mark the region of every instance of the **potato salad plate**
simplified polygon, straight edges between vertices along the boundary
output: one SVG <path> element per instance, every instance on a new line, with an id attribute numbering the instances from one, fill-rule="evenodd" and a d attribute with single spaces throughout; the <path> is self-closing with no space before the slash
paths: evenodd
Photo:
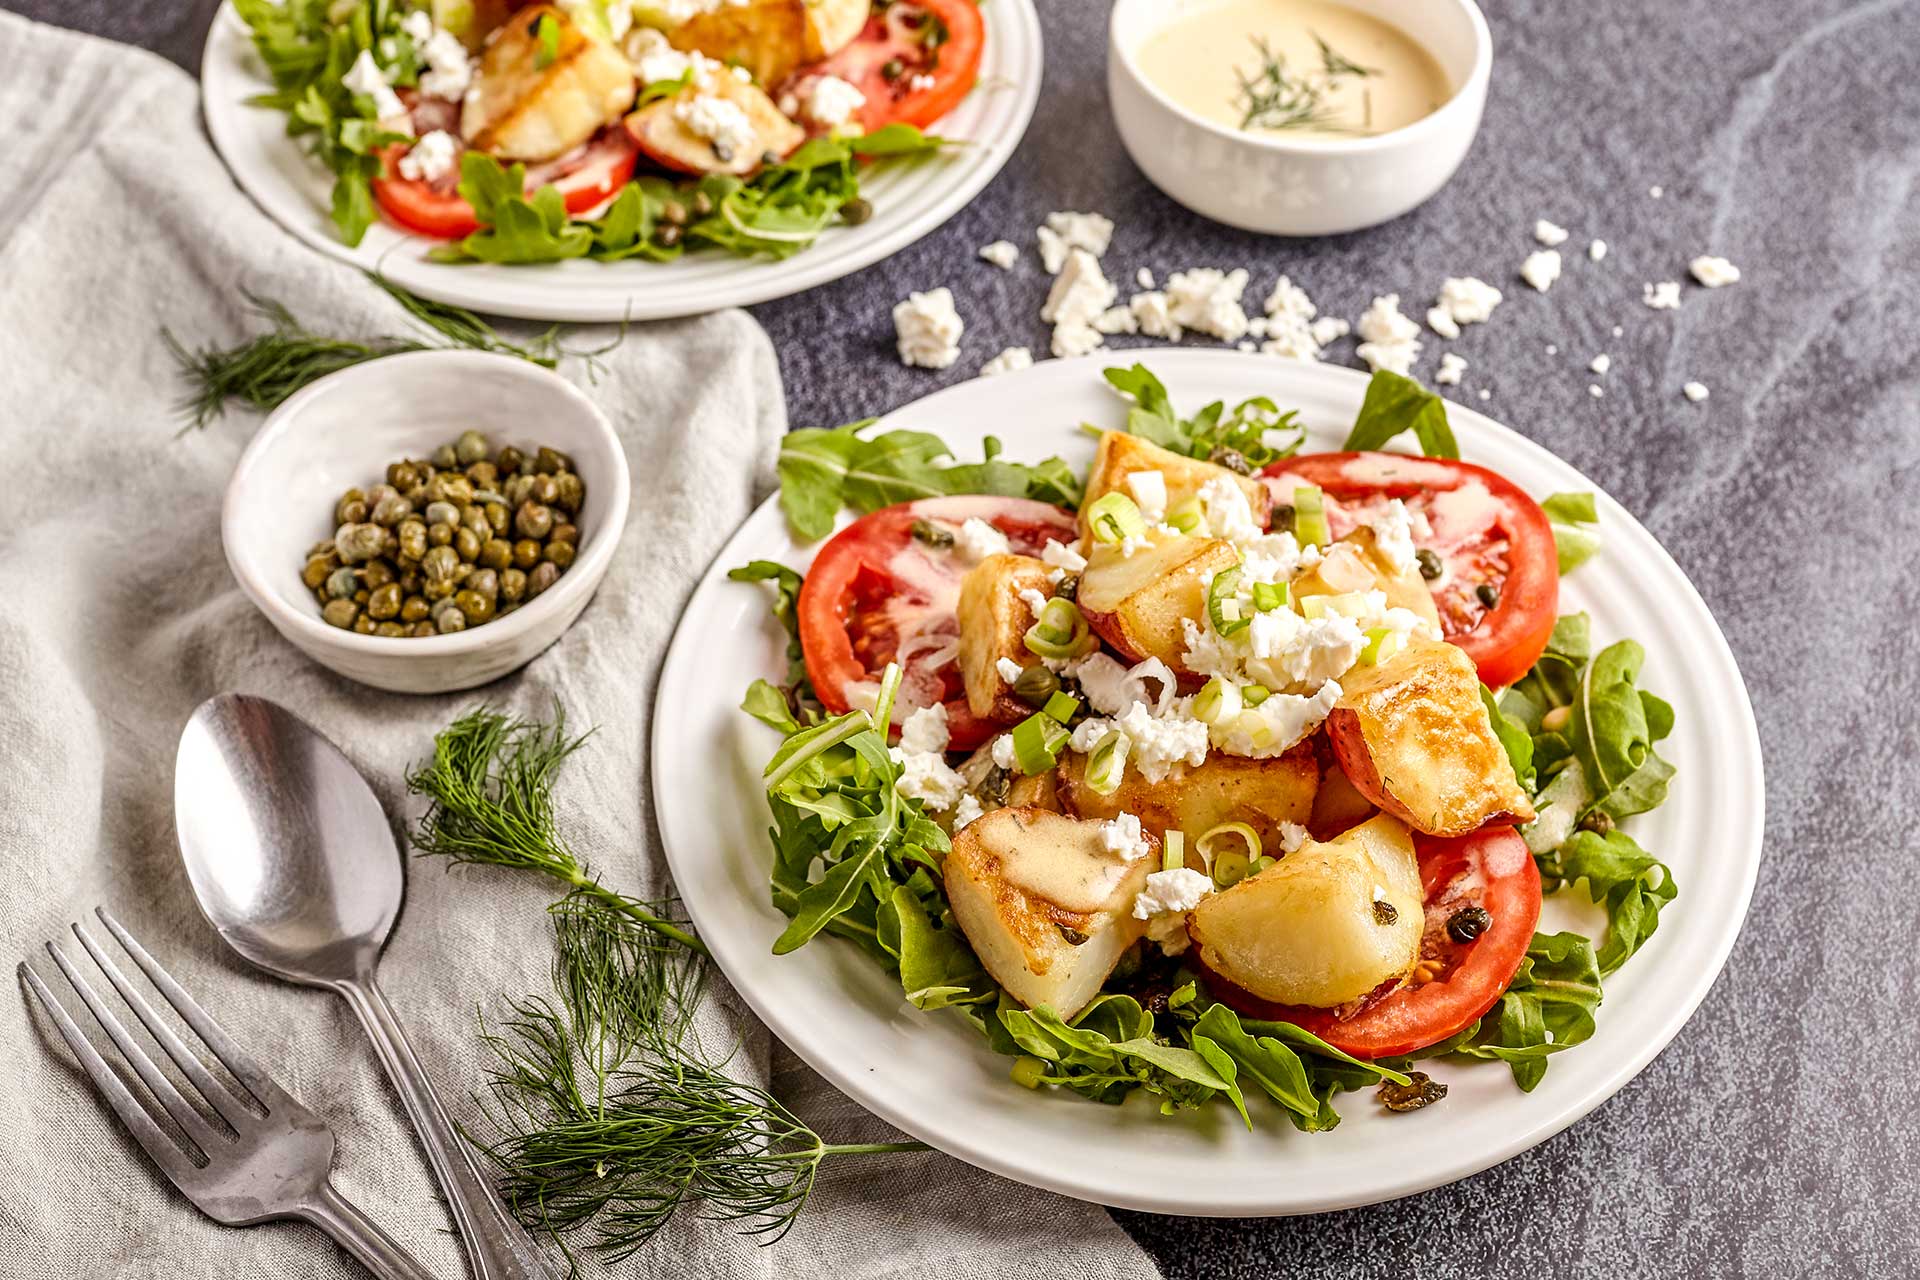
<path id="1" fill-rule="evenodd" d="M 1608 1100 L 1677 1036 L 1716 978 L 1740 928 L 1759 867 L 1764 801 L 1758 731 L 1724 636 L 1680 568 L 1624 508 L 1538 444 L 1405 378 L 1235 353 L 1186 350 L 1126 365 L 1105 352 L 954 386 L 865 424 L 792 433 L 782 447 L 779 493 L 746 521 L 691 598 L 659 679 L 651 775 L 664 847 L 684 906 L 734 987 L 786 1045 L 867 1109 L 935 1147 L 1008 1178 L 1112 1207 L 1215 1217 L 1311 1213 L 1379 1202 L 1461 1179 L 1540 1143 Z"/>
<path id="2" fill-rule="evenodd" d="M 204 49 L 201 102 L 212 140 L 241 187 L 274 219 L 308 245 L 382 274 L 411 293 L 492 314 L 583 323 L 668 318 L 788 296 L 870 265 L 927 234 L 967 204 L 1012 156 L 1035 108 L 1041 76 L 1041 30 L 1030 0 L 573 0 L 553 4 L 496 0 L 226 0 Z"/>

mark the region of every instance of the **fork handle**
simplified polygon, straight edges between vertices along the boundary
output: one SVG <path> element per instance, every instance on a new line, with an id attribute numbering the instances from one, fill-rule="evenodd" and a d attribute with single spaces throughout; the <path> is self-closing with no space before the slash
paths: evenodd
<path id="1" fill-rule="evenodd" d="M 328 1234 L 379 1280 L 435 1280 L 431 1273 L 375 1223 L 336 1191 L 330 1183 L 323 1183 L 313 1203 L 302 1206 L 299 1216 Z"/>
<path id="2" fill-rule="evenodd" d="M 400 1025 L 396 1014 L 370 974 L 337 987 L 360 1019 L 417 1132 L 465 1246 L 475 1280 L 556 1280 L 530 1238 L 513 1218 L 469 1154 Z"/>

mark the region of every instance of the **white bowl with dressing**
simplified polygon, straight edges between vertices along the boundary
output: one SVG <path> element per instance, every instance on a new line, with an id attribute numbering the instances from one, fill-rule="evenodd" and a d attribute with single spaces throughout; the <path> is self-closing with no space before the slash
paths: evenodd
<path id="1" fill-rule="evenodd" d="M 1345 22 L 1383 23 L 1426 54 L 1446 93 L 1432 111 L 1383 132 L 1330 131 L 1310 121 L 1304 127 L 1242 128 L 1223 116 L 1224 86 L 1211 110 L 1184 104 L 1163 83 L 1171 64 L 1153 47 L 1219 15 L 1219 40 L 1203 42 L 1205 56 L 1259 67 L 1260 58 L 1239 18 L 1263 0 L 1116 0 L 1110 19 L 1108 66 L 1110 106 L 1127 152 L 1149 179 L 1171 198 L 1210 219 L 1248 230 L 1284 236 L 1332 235 L 1373 226 L 1400 216 L 1431 197 L 1453 175 L 1472 144 L 1482 117 L 1492 61 L 1491 37 L 1484 16 L 1472 0 L 1264 0 L 1275 9 L 1301 14 L 1306 27 L 1317 10 Z M 1216 85 L 1225 64 L 1196 70 L 1196 88 Z M 1182 92 L 1190 104 L 1204 97 Z M 1243 96 L 1234 109 L 1252 104 Z"/>

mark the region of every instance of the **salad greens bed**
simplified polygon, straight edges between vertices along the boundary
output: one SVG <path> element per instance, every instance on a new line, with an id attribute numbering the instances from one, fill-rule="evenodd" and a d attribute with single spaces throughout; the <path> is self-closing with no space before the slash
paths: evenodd
<path id="1" fill-rule="evenodd" d="M 1669 704 L 1636 686 L 1644 652 L 1628 639 L 1594 652 L 1585 614 L 1561 617 L 1545 655 L 1514 687 L 1482 695 L 1519 781 L 1535 800 L 1539 819 L 1521 831 L 1541 870 L 1545 892 L 1576 889 L 1605 910 L 1609 925 L 1599 942 L 1578 933 L 1537 934 L 1509 989 L 1482 1020 L 1452 1039 L 1401 1060 L 1367 1064 L 1290 1024 L 1248 1018 L 1208 998 L 1194 975 L 1174 962 L 1145 961 L 1071 1020 L 1015 1003 L 984 971 L 950 913 L 940 876 L 948 835 L 896 787 L 901 775 L 884 732 L 898 673 L 890 673 L 874 712 L 826 717 L 806 685 L 795 606 L 801 575 L 763 560 L 732 571 L 736 580 L 774 583 L 774 610 L 790 636 L 786 685 L 755 680 L 742 708 L 784 736 L 764 775 L 773 824 L 772 900 L 790 920 L 773 951 L 790 953 L 823 933 L 852 941 L 898 978 L 906 999 L 921 1010 L 951 1009 L 978 1029 L 994 1051 L 1013 1058 L 1012 1077 L 1029 1088 L 1050 1083 L 1111 1104 L 1144 1090 L 1168 1113 L 1222 1099 L 1252 1126 L 1247 1096 L 1264 1093 L 1297 1128 L 1317 1132 L 1338 1124 L 1335 1095 L 1370 1085 L 1410 1088 L 1409 1063 L 1434 1056 L 1506 1061 L 1523 1091 L 1537 1086 L 1552 1055 L 1592 1037 L 1605 979 L 1651 936 L 1676 889 L 1667 868 L 1616 826 L 1662 803 L 1673 771 L 1655 749 L 1674 724 Z M 790 435 L 779 462 L 782 506 L 798 537 L 824 537 L 843 503 L 862 511 L 934 494 L 979 493 L 1036 497 L 1076 507 L 1079 483 L 1059 457 L 1031 466 L 1004 461 L 992 440 L 981 463 L 955 463 L 937 438 L 910 430 L 863 436 L 869 422 Z M 1188 456 L 1218 459 L 1226 449 L 1254 466 L 1297 451 L 1305 433 L 1264 397 L 1180 417 L 1159 380 L 1139 365 L 1107 371 L 1108 382 L 1132 401 L 1125 429 Z M 1345 447 L 1372 450 L 1409 431 L 1428 456 L 1458 458 L 1441 399 L 1409 379 L 1378 372 Z M 1592 494 L 1549 498 L 1564 573 L 1598 550 Z"/>
<path id="2" fill-rule="evenodd" d="M 744 180 L 722 175 L 682 180 L 646 175 L 632 180 L 596 220 L 569 216 L 559 189 L 549 185 L 525 194 L 525 169 L 470 150 L 462 156 L 459 194 L 472 205 L 482 228 L 461 240 L 437 247 L 429 256 L 443 262 L 542 263 L 576 258 L 674 260 L 691 247 L 708 247 L 744 256 L 784 258 L 806 248 L 860 198 L 860 161 L 925 156 L 946 143 L 907 124 L 893 123 L 862 137 L 811 138 L 783 162 Z M 406 0 L 234 0 L 275 87 L 250 101 L 286 113 L 288 136 L 300 138 L 334 176 L 330 215 L 347 245 L 358 245 L 377 217 L 372 182 L 381 172 L 381 150 L 413 139 L 382 127 L 371 96 L 350 91 L 342 80 L 362 51 L 368 49 L 396 88 L 416 86 L 424 59 L 401 23 L 413 6 Z M 659 243 L 653 231 L 670 201 L 696 211 L 672 245 Z M 641 102 L 684 87 L 676 81 L 645 86 Z"/>

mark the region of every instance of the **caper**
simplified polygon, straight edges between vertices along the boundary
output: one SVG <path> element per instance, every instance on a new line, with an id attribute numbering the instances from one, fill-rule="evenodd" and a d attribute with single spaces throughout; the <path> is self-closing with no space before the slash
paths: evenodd
<path id="1" fill-rule="evenodd" d="M 374 634 L 378 624 L 369 616 L 363 612 L 353 623 L 352 630 L 358 634 Z"/>
<path id="2" fill-rule="evenodd" d="M 553 584 L 559 575 L 559 567 L 550 562 L 541 562 L 528 573 L 525 595 L 529 599 L 536 597 Z"/>
<path id="3" fill-rule="evenodd" d="M 445 546 L 432 548 L 422 560 L 421 565 L 422 572 L 428 584 L 452 580 L 459 563 L 459 557 L 455 549 Z"/>
<path id="4" fill-rule="evenodd" d="M 436 629 L 441 635 L 466 630 L 467 620 L 465 614 L 450 600 L 440 602 L 448 607 L 436 612 L 433 622 Z"/>
<path id="5" fill-rule="evenodd" d="M 1273 506 L 1270 511 L 1270 531 L 1276 533 L 1293 531 L 1295 525 L 1296 509 L 1290 504 Z"/>
<path id="6" fill-rule="evenodd" d="M 436 476 L 426 487 L 431 501 L 444 501 L 456 504 L 465 504 L 471 502 L 473 497 L 473 486 L 466 476 L 457 472 L 447 472 Z"/>
<path id="7" fill-rule="evenodd" d="M 460 464 L 469 464 L 483 460 L 492 452 L 490 444 L 484 435 L 476 430 L 470 429 L 463 432 L 456 441 L 454 447 L 457 460 Z"/>
<path id="8" fill-rule="evenodd" d="M 494 536 L 494 531 L 483 507 L 476 505 L 471 505 L 462 509 L 462 527 L 473 533 L 483 542 Z"/>
<path id="9" fill-rule="evenodd" d="M 387 482 L 403 495 L 422 483 L 421 471 L 412 462 L 403 460 L 389 465 L 386 472 Z"/>
<path id="10" fill-rule="evenodd" d="M 1053 694 L 1060 690 L 1060 679 L 1055 673 L 1043 665 L 1036 665 L 1024 668 L 1012 686 L 1013 694 L 1022 701 L 1036 708 L 1043 707 Z"/>
<path id="11" fill-rule="evenodd" d="M 352 568 L 341 567 L 328 576 L 324 585 L 325 594 L 331 600 L 350 599 L 359 586 L 358 576 Z"/>
<path id="12" fill-rule="evenodd" d="M 427 638 L 438 634 L 437 628 L 431 621 L 423 620 L 414 623 L 408 635 L 415 638 Z"/>
<path id="13" fill-rule="evenodd" d="M 1490 610 L 1496 607 L 1499 601 L 1499 590 L 1490 583 L 1482 583 L 1475 588 L 1475 596 L 1482 606 Z"/>
<path id="14" fill-rule="evenodd" d="M 541 474 L 535 476 L 527 494 L 530 500 L 541 505 L 552 505 L 557 501 L 559 490 L 557 477 L 551 474 Z"/>
<path id="15" fill-rule="evenodd" d="M 455 577 L 450 577 L 422 582 L 420 594 L 432 603 L 451 597 L 458 589 L 459 584 Z"/>
<path id="16" fill-rule="evenodd" d="M 839 212 L 841 219 L 848 225 L 860 225 L 871 219 L 875 210 L 870 200 L 860 197 L 855 197 L 842 205 Z"/>
<path id="17" fill-rule="evenodd" d="M 319 556 L 330 556 L 334 554 L 334 542 L 332 538 L 328 537 L 317 542 L 308 548 L 305 556 L 310 559 Z"/>
<path id="18" fill-rule="evenodd" d="M 477 591 L 491 599 L 497 597 L 499 588 L 499 576 L 497 571 L 491 568 L 475 569 L 465 582 L 465 588 Z"/>
<path id="19" fill-rule="evenodd" d="M 477 492 L 492 490 L 499 482 L 499 472 L 496 464 L 490 461 L 480 460 L 465 467 L 465 473 Z"/>
<path id="20" fill-rule="evenodd" d="M 543 539 L 549 535 L 555 522 L 552 508 L 531 501 L 520 504 L 515 514 L 514 528 L 522 538 Z"/>
<path id="21" fill-rule="evenodd" d="M 1376 899 L 1372 905 L 1372 912 L 1377 925 L 1388 926 L 1393 924 L 1397 921 L 1399 913 L 1397 907 L 1389 901 L 1382 899 Z"/>
<path id="22" fill-rule="evenodd" d="M 1463 944 L 1471 942 L 1492 926 L 1492 915 L 1483 907 L 1476 905 L 1462 908 L 1451 915 L 1446 922 L 1446 932 L 1455 942 Z"/>
<path id="23" fill-rule="evenodd" d="M 378 636 L 390 638 L 401 638 L 407 636 L 407 628 L 394 620 L 380 621 L 376 626 L 374 634 Z"/>
<path id="24" fill-rule="evenodd" d="M 400 524 L 396 532 L 396 540 L 399 559 L 403 562 L 418 562 L 428 550 L 427 526 L 419 519 L 408 519 Z"/>
<path id="25" fill-rule="evenodd" d="M 905 66 L 903 61 L 897 57 L 888 59 L 881 65 L 881 73 L 884 79 L 890 82 L 898 80 L 905 71 Z"/>
<path id="26" fill-rule="evenodd" d="M 399 614 L 403 600 L 403 594 L 398 584 L 390 581 L 372 591 L 366 609 L 376 620 L 383 621 L 394 618 Z"/>
<path id="27" fill-rule="evenodd" d="M 365 494 L 359 488 L 351 488 L 346 491 L 336 503 L 334 518 L 335 525 L 357 523 L 364 519 L 367 508 Z"/>
<path id="28" fill-rule="evenodd" d="M 450 468 L 458 465 L 458 456 L 455 448 L 451 443 L 439 447 L 432 456 L 432 461 L 437 467 Z"/>
<path id="29" fill-rule="evenodd" d="M 703 218 L 713 214 L 715 206 L 711 196 L 704 190 L 696 190 L 691 199 L 691 210 L 694 216 Z"/>
<path id="30" fill-rule="evenodd" d="M 369 523 L 349 523 L 342 525 L 336 533 L 335 546 L 340 559 L 347 564 L 357 564 L 384 554 L 391 541 L 390 531 L 378 525 Z"/>
<path id="31" fill-rule="evenodd" d="M 383 498 L 373 508 L 370 515 L 371 522 L 391 529 L 412 514 L 413 506 L 405 497 L 395 494 Z"/>
<path id="32" fill-rule="evenodd" d="M 477 560 L 482 544 L 481 537 L 470 528 L 462 527 L 456 531 L 452 545 L 461 561 L 470 562 Z"/>
<path id="33" fill-rule="evenodd" d="M 923 518 L 917 518 L 911 524 L 910 533 L 913 538 L 927 546 L 940 549 L 951 548 L 955 542 L 955 536 L 951 531 L 942 528 Z"/>
<path id="34" fill-rule="evenodd" d="M 1603 810 L 1595 809 L 1583 817 L 1577 825 L 1579 829 L 1603 836 L 1610 834 L 1614 829 L 1616 824 L 1612 816 Z"/>
<path id="35" fill-rule="evenodd" d="M 540 562 L 543 549 L 540 543 L 530 538 L 525 538 L 513 543 L 513 562 L 516 567 L 529 570 Z"/>
<path id="36" fill-rule="evenodd" d="M 510 531 L 512 515 L 511 509 L 504 501 L 491 501 L 485 504 L 484 509 L 492 535 L 502 535 Z"/>
<path id="37" fill-rule="evenodd" d="M 1072 946 L 1084 945 L 1089 939 L 1090 935 L 1068 926 L 1056 923 L 1056 928 L 1063 940 Z"/>
<path id="38" fill-rule="evenodd" d="M 501 494 L 510 506 L 516 506 L 527 499 L 532 488 L 533 478 L 530 474 L 521 474 L 511 478 L 501 487 Z"/>
<path id="39" fill-rule="evenodd" d="M 1398 1114 L 1420 1109 L 1445 1098 L 1448 1091 L 1448 1085 L 1432 1080 L 1425 1072 L 1413 1071 L 1408 1074 L 1408 1084 L 1400 1085 L 1391 1080 L 1382 1080 L 1376 1090 L 1376 1096 L 1387 1110 Z"/>
<path id="40" fill-rule="evenodd" d="M 452 502 L 441 500 L 429 503 L 424 512 L 426 523 L 430 525 L 446 524 L 457 525 L 460 520 L 459 508 Z"/>
<path id="41" fill-rule="evenodd" d="M 1075 602 L 1081 583 L 1079 575 L 1066 574 L 1061 579 L 1054 587 L 1053 597 Z"/>
<path id="42" fill-rule="evenodd" d="M 1214 448 L 1209 455 L 1209 461 L 1241 476 L 1250 476 L 1254 470 L 1243 453 L 1228 446 L 1222 445 Z"/>
<path id="43" fill-rule="evenodd" d="M 371 591 L 392 583 L 398 575 L 391 563 L 383 559 L 376 559 L 369 562 L 359 570 L 360 584 Z"/>
<path id="44" fill-rule="evenodd" d="M 451 543 L 457 526 L 452 523 L 432 523 L 427 526 L 426 537 L 429 544 L 433 547 L 445 546 Z"/>
<path id="45" fill-rule="evenodd" d="M 563 542 L 577 545 L 580 540 L 578 525 L 565 521 L 559 521 L 553 527 L 548 536 L 549 542 Z"/>
<path id="46" fill-rule="evenodd" d="M 527 573 L 519 568 L 507 568 L 499 571 L 499 582 L 500 598 L 510 604 L 516 603 L 524 597 L 527 584 Z"/>
<path id="47" fill-rule="evenodd" d="M 685 205 L 676 200 L 669 200 L 664 203 L 659 216 L 662 223 L 677 226 L 683 226 L 688 220 L 688 211 Z"/>
<path id="48" fill-rule="evenodd" d="M 351 628 L 360 612 L 359 606 L 349 599 L 337 598 L 328 602 L 322 611 L 323 620 L 329 625 L 344 629 Z"/>
<path id="49" fill-rule="evenodd" d="M 564 454 L 547 446 L 542 446 L 537 450 L 535 469 L 537 474 L 550 475 L 572 471 L 572 461 Z"/>
<path id="50" fill-rule="evenodd" d="M 570 567 L 578 554 L 573 543 L 554 540 L 548 543 L 544 552 L 544 559 L 562 569 Z"/>
<path id="51" fill-rule="evenodd" d="M 1439 555 L 1429 548 L 1418 548 L 1415 556 L 1422 578 L 1428 581 L 1438 580 L 1444 571 L 1444 563 Z"/>
<path id="52" fill-rule="evenodd" d="M 405 596 L 398 615 L 403 622 L 416 623 L 429 617 L 430 606 L 423 596 L 414 594 Z"/>
<path id="53" fill-rule="evenodd" d="M 471 589 L 460 590 L 452 599 L 471 625 L 479 625 L 491 620 L 494 613 L 495 601 L 482 593 Z"/>
<path id="54" fill-rule="evenodd" d="M 332 553 L 330 543 L 327 555 L 316 555 L 309 558 L 302 572 L 302 583 L 310 589 L 318 589 L 325 584 L 338 565 L 337 556 Z"/>
<path id="55" fill-rule="evenodd" d="M 511 476 L 518 472 L 524 459 L 524 455 L 518 448 L 511 446 L 505 446 L 499 452 L 495 460 L 499 473 L 503 476 Z"/>
<path id="56" fill-rule="evenodd" d="M 416 484 L 402 493 L 414 506 L 416 510 L 424 509 L 428 502 L 426 484 L 422 482 Z"/>
<path id="57" fill-rule="evenodd" d="M 569 513 L 577 515 L 584 503 L 584 483 L 576 473 L 569 472 L 557 477 L 558 493 L 556 504 Z"/>
<path id="58" fill-rule="evenodd" d="M 497 570 L 506 568 L 513 563 L 513 548 L 512 544 L 498 537 L 485 540 L 481 546 L 478 562 L 488 568 Z"/>
<path id="59" fill-rule="evenodd" d="M 367 602 L 370 596 L 370 590 L 363 586 L 359 586 L 354 592 L 350 598 L 357 604 L 364 606 Z"/>

